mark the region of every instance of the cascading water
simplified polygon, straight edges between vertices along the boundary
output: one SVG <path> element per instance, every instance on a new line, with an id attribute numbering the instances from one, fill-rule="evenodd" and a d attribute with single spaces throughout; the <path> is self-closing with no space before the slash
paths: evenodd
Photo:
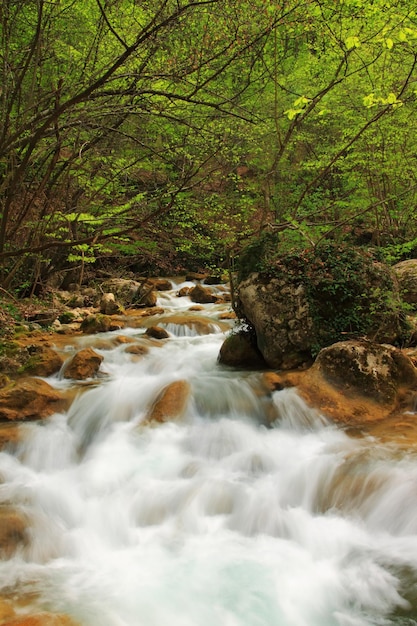
<path id="1" fill-rule="evenodd" d="M 23 444 L 0 453 L 0 502 L 14 504 L 30 519 L 31 540 L 11 558 L 0 563 L 0 593 L 31 594 L 37 607 L 70 615 L 82 626 L 326 626 L 417 625 L 417 456 L 369 438 L 353 439 L 304 404 L 293 389 L 267 395 L 260 393 L 260 374 L 228 370 L 217 364 L 217 355 L 224 336 L 219 305 L 204 305 L 201 315 L 213 319 L 210 334 L 175 332 L 168 341 L 152 346 L 148 354 L 135 362 L 122 344 L 102 351 L 104 379 L 100 384 L 86 389 L 76 398 L 67 414 L 58 414 L 41 424 L 28 424 Z M 183 420 L 154 425 L 140 426 L 161 389 L 176 380 L 186 380 L 192 389 Z M 185 315 L 190 300 L 164 293 L 161 304 Z M 141 339 L 143 330 L 128 329 L 120 333 Z M 48 381 L 58 387 L 72 384 L 57 377 Z"/>

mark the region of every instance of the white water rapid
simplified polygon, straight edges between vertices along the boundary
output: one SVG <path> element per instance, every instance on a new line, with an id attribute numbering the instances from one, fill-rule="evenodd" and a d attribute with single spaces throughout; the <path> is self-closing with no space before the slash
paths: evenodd
<path id="1" fill-rule="evenodd" d="M 0 453 L 0 502 L 15 505 L 30 521 L 30 541 L 8 560 L 0 561 L 0 594 L 30 594 L 37 609 L 68 614 L 82 626 L 328 626 L 417 625 L 417 454 L 368 438 L 351 438 L 305 405 L 293 389 L 261 394 L 261 373 L 225 369 L 217 363 L 218 352 L 227 331 L 219 316 L 227 305 L 204 305 L 202 312 L 186 312 L 192 303 L 170 292 L 159 295 L 166 314 L 146 322 L 165 326 L 172 335 L 168 340 L 153 343 L 147 355 L 135 360 L 126 350 L 126 343 L 110 344 L 107 349 L 93 348 L 105 357 L 100 369 L 107 374 L 98 384 L 85 387 L 66 414 L 57 414 L 43 423 L 26 424 L 24 442 Z M 183 419 L 153 426 L 139 426 L 162 387 L 176 380 L 187 380 L 192 390 Z M 139 341 L 145 329 L 125 329 L 117 333 Z M 170 321 L 170 313 L 190 316 L 186 326 Z M 60 388 L 75 384 L 56 376 L 47 381 Z M 212 321 L 203 334 L 195 321 L 199 315 Z M 76 347 L 96 341 L 97 336 L 81 339 Z"/>

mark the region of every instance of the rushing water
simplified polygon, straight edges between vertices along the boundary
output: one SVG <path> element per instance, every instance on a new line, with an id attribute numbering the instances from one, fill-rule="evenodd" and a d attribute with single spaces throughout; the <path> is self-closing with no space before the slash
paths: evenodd
<path id="1" fill-rule="evenodd" d="M 67 414 L 57 414 L 44 423 L 26 425 L 26 438 L 17 448 L 0 453 L 0 503 L 13 503 L 30 518 L 31 541 L 9 560 L 0 562 L 0 593 L 32 593 L 39 608 L 69 614 L 83 626 L 349 626 L 417 624 L 417 458 L 414 452 L 407 453 L 369 438 L 353 439 L 304 404 L 293 389 L 266 394 L 261 391 L 261 373 L 232 371 L 218 365 L 217 356 L 226 332 L 218 316 L 225 307 L 207 304 L 200 314 L 211 321 L 204 334 L 193 321 L 199 313 L 191 312 L 189 325 L 171 323 L 169 314 L 150 321 L 166 326 L 172 338 L 152 347 L 147 355 L 135 361 L 120 343 L 101 351 L 105 377 L 100 384 L 86 389 L 76 399 Z M 183 420 L 152 426 L 139 426 L 162 387 L 179 379 L 189 381 L 191 393 Z M 161 293 L 160 304 L 168 312 L 181 313 L 191 306 L 189 299 Z M 139 341 L 144 330 L 126 329 L 120 333 Z M 58 387 L 69 386 L 69 382 L 56 377 L 48 381 Z"/>

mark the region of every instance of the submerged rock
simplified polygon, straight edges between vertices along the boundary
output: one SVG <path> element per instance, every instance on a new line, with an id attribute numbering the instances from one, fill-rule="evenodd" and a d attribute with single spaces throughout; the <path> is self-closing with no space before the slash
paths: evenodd
<path id="1" fill-rule="evenodd" d="M 49 613 L 50 612 L 43 612 L 30 615 L 22 616 L 23 615 L 17 616 L 13 619 L 7 622 L 7 626 L 78 626 L 77 622 L 76 622 L 66 615 Z"/>
<path id="2" fill-rule="evenodd" d="M 145 335 L 159 340 L 169 338 L 169 334 L 164 328 L 156 326 L 152 326 L 146 329 Z"/>
<path id="3" fill-rule="evenodd" d="M 21 546 L 25 546 L 28 542 L 28 536 L 27 531 L 28 521 L 26 516 L 20 510 L 8 505 L 0 505 L 0 558 L 5 559 L 9 559 L 16 551 Z"/>
<path id="4" fill-rule="evenodd" d="M 185 410 L 190 393 L 190 386 L 188 382 L 184 380 L 175 381 L 164 388 L 159 395 L 147 415 L 143 423 L 147 424 L 155 422 L 159 423 L 163 423 L 167 421 L 180 418 L 183 414 Z"/>

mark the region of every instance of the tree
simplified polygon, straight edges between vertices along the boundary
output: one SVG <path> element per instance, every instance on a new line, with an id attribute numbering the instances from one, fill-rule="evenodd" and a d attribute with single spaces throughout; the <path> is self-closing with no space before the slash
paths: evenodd
<path id="1" fill-rule="evenodd" d="M 230 115 L 246 118 L 246 111 L 239 107 L 239 100 L 250 84 L 251 59 L 277 19 L 275 12 L 266 11 L 257 19 L 256 28 L 248 27 L 258 9 L 269 4 L 260 0 L 257 5 L 221 0 L 196 0 L 192 1 L 156 0 L 135 4 L 125 1 L 86 0 L 83 4 L 68 0 L 52 3 L 41 0 L 5 0 L 0 14 L 2 47 L 1 80 L 4 86 L 1 94 L 0 179 L 1 203 L 0 238 L 0 258 L 3 262 L 3 285 L 7 286 L 22 268 L 35 267 L 35 280 L 51 263 L 52 250 L 66 250 L 85 259 L 93 258 L 94 246 L 142 227 L 170 210 L 180 194 L 210 172 L 209 161 L 218 149 L 219 140 L 206 142 L 206 123 Z M 140 168 L 152 171 L 153 187 L 132 193 L 132 176 Z M 200 149 L 199 155 L 192 154 L 191 142 Z M 239 68 L 239 82 L 236 81 L 236 64 Z M 49 250 L 47 260 L 41 254 Z"/>

